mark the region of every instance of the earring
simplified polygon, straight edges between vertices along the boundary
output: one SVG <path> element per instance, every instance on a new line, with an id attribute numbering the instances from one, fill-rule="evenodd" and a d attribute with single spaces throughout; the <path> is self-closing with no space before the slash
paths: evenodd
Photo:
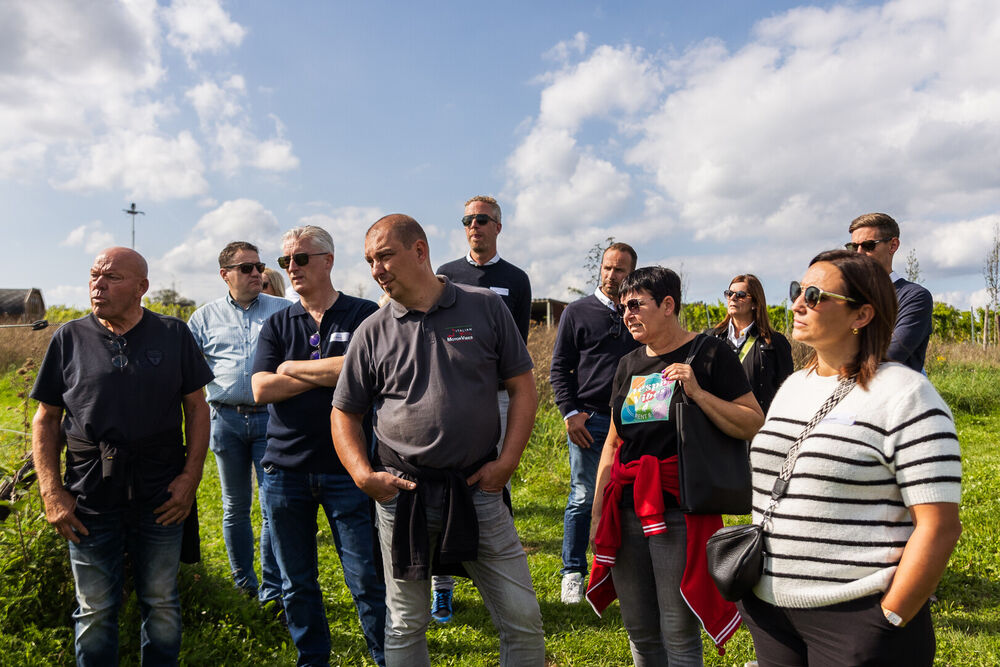
<path id="1" fill-rule="evenodd" d="M 853 335 L 858 335 L 859 333 L 859 329 L 857 328 L 853 328 L 852 331 Z"/>

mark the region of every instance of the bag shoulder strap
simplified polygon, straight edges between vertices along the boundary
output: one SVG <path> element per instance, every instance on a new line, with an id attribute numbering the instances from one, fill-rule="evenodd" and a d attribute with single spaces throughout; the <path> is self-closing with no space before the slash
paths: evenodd
<path id="1" fill-rule="evenodd" d="M 778 501 L 786 492 L 798 454 L 800 448 L 803 442 L 816 426 L 856 385 L 856 376 L 851 376 L 840 381 L 832 394 L 821 406 L 812 418 L 806 425 L 790 448 L 782 464 L 779 475 L 775 481 L 772 489 L 770 503 L 762 518 L 761 526 L 767 521 L 776 506 Z"/>

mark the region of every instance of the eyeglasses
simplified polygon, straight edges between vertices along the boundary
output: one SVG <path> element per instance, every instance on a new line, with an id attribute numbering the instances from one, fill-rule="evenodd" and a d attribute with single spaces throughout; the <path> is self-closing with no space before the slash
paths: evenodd
<path id="1" fill-rule="evenodd" d="M 622 334 L 622 325 L 623 325 L 621 317 L 616 311 L 609 313 L 611 318 L 611 324 L 608 333 L 611 337 L 617 339 Z"/>
<path id="2" fill-rule="evenodd" d="M 626 302 L 617 304 L 617 308 L 619 315 L 624 316 L 628 312 L 632 313 L 639 312 L 640 306 L 647 302 L 640 299 L 631 299 Z"/>
<path id="3" fill-rule="evenodd" d="M 892 238 L 888 238 L 869 240 L 858 243 L 849 242 L 844 244 L 844 248 L 852 252 L 857 252 L 859 248 L 865 252 L 872 252 L 879 243 L 891 242 Z"/>
<path id="4" fill-rule="evenodd" d="M 128 364 L 127 347 L 127 340 L 120 336 L 108 336 L 107 340 L 113 354 L 111 361 L 112 365 L 122 373 Z"/>
<path id="5" fill-rule="evenodd" d="M 796 301 L 800 295 L 803 296 L 804 301 L 807 306 L 814 309 L 825 297 L 829 297 L 852 303 L 858 303 L 857 299 L 825 291 L 815 286 L 810 286 L 803 289 L 798 281 L 792 281 L 790 285 L 789 296 L 792 302 Z"/>
<path id="6" fill-rule="evenodd" d="M 321 339 L 320 334 L 318 331 L 309 336 L 309 344 L 315 348 L 310 355 L 310 360 L 316 360 L 321 358 L 321 351 L 319 347 L 320 341 Z"/>
<path id="7" fill-rule="evenodd" d="M 321 252 L 317 253 L 295 253 L 291 255 L 284 255 L 276 259 L 280 268 L 287 270 L 293 260 L 299 266 L 305 266 L 310 262 L 309 257 L 314 256 L 319 256 L 329 254 L 325 252 Z"/>
<path id="8" fill-rule="evenodd" d="M 262 289 L 266 290 L 267 289 L 270 287 L 270 283 L 268 282 L 262 282 Z"/>
<path id="9" fill-rule="evenodd" d="M 727 289 L 723 291 L 724 298 L 729 299 L 735 297 L 736 300 L 742 300 L 749 296 L 747 292 L 741 290 L 737 291 Z"/>
<path id="10" fill-rule="evenodd" d="M 263 273 L 265 269 L 265 264 L 262 262 L 244 262 L 242 263 L 229 265 L 222 267 L 228 270 L 238 268 L 242 274 L 251 274 L 255 268 L 259 273 Z"/>
<path id="11" fill-rule="evenodd" d="M 484 225 L 490 221 L 496 222 L 496 220 L 489 215 L 480 213 L 481 214 L 466 215 L 461 218 L 462 226 L 469 227 L 474 222 L 480 225 Z"/>

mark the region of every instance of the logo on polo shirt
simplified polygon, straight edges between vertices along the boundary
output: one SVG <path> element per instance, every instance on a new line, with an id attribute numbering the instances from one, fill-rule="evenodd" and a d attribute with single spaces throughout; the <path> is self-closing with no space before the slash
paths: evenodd
<path id="1" fill-rule="evenodd" d="M 462 327 L 452 327 L 446 330 L 445 339 L 448 342 L 455 343 L 453 342 L 469 341 L 473 340 L 473 330 L 471 326 L 464 326 Z"/>

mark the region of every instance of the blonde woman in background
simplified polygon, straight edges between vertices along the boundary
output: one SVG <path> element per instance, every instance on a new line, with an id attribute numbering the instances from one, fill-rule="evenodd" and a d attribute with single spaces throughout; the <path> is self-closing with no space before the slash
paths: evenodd
<path id="1" fill-rule="evenodd" d="M 283 298 L 285 295 L 285 286 L 284 279 L 280 272 L 268 267 L 264 269 L 263 275 L 262 292 L 274 296 Z"/>

